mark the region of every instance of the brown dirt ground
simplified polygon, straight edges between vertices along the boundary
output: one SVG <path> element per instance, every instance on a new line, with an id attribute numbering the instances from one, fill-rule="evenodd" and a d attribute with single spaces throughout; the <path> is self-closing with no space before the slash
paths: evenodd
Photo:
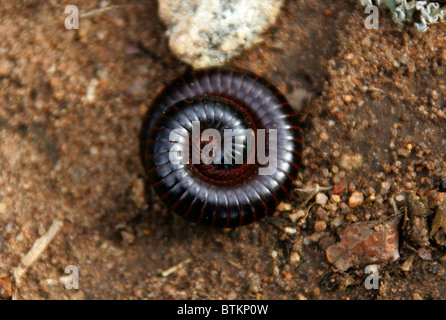
<path id="1" fill-rule="evenodd" d="M 363 8 L 355 1 L 288 1 L 276 25 L 266 33 L 264 42 L 234 58 L 228 64 L 257 72 L 272 81 L 297 105 L 296 89 L 304 87 L 312 96 L 301 109 L 304 143 L 303 165 L 297 189 L 318 184 L 331 190 L 324 191 L 330 198 L 333 184 L 344 185 L 338 205 L 331 198 L 325 208 L 318 208 L 305 192 L 295 190 L 288 201 L 291 206 L 257 223 L 232 230 L 218 230 L 194 225 L 172 214 L 155 197 L 149 209 L 141 197 L 143 171 L 138 152 L 138 133 L 143 116 L 151 102 L 164 85 L 188 68 L 168 51 L 164 27 L 157 17 L 156 1 L 109 1 L 120 6 L 81 20 L 80 31 L 64 29 L 64 6 L 74 3 L 83 12 L 97 8 L 98 3 L 84 0 L 56 1 L 1 1 L 0 10 L 0 274 L 3 288 L 13 277 L 13 270 L 39 237 L 46 232 L 54 220 L 63 220 L 63 228 L 40 257 L 14 287 L 0 290 L 3 298 L 28 299 L 446 299 L 446 250 L 432 240 L 422 247 L 408 235 L 407 228 L 400 227 L 400 260 L 380 265 L 380 290 L 367 290 L 364 285 L 365 272 L 362 267 L 338 273 L 326 260 L 325 248 L 339 239 L 333 220 L 342 216 L 344 225 L 352 222 L 379 219 L 394 213 L 389 198 L 412 191 L 422 198 L 441 196 L 436 191 L 438 179 L 445 176 L 446 40 L 446 24 L 434 24 L 425 34 L 419 34 L 412 28 L 398 29 L 387 13 L 382 12 L 379 30 L 365 30 Z M 67 290 L 59 281 L 68 265 L 78 266 L 80 273 L 80 290 Z M 362 155 L 363 165 L 349 171 L 340 165 L 340 158 L 350 152 Z M 356 189 L 365 195 L 364 203 L 355 209 L 347 207 L 349 196 Z M 319 241 L 306 241 L 315 231 L 315 223 L 320 220 L 327 221 Z M 159 273 L 184 261 L 183 266 L 166 277 Z M 308 216 L 293 221 L 290 216 L 303 207 Z M 410 269 L 401 268 L 410 256 L 414 260 Z M 285 227 L 295 228 L 296 234 L 285 233 Z M 397 206 L 403 212 L 407 209 L 404 203 Z M 412 148 L 409 154 L 398 150 Z"/>

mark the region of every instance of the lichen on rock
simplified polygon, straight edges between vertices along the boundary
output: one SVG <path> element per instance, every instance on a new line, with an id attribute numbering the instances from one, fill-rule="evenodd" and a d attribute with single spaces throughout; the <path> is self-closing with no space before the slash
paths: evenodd
<path id="1" fill-rule="evenodd" d="M 274 24 L 284 1 L 278 0 L 159 0 L 159 15 L 166 25 L 170 48 L 181 60 L 191 65 L 195 68 L 199 68 L 220 65 L 242 50 L 261 40 L 260 36 L 270 25 Z"/>

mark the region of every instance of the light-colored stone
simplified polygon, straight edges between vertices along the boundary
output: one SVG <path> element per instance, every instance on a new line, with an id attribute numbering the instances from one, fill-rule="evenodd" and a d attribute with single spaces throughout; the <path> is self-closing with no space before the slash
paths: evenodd
<path id="1" fill-rule="evenodd" d="M 333 194 L 331 196 L 331 200 L 336 203 L 339 203 L 341 201 L 341 197 L 339 195 Z"/>
<path id="2" fill-rule="evenodd" d="M 146 204 L 145 197 L 145 189 L 144 180 L 141 178 L 136 180 L 132 183 L 131 190 L 131 198 L 135 204 L 138 209 L 139 209 L 143 208 Z"/>
<path id="3" fill-rule="evenodd" d="M 280 0 L 186 0 L 159 0 L 159 15 L 166 25 L 169 38 L 169 44 L 171 49 L 180 59 L 196 68 L 208 67 L 222 64 L 235 54 L 259 41 L 261 33 L 267 29 L 270 25 L 274 24 L 284 1 Z"/>
<path id="4" fill-rule="evenodd" d="M 363 159 L 361 155 L 356 153 L 348 152 L 343 154 L 340 160 L 339 165 L 341 168 L 349 171 L 361 168 L 361 167 L 363 163 Z"/>
<path id="5" fill-rule="evenodd" d="M 325 230 L 327 226 L 326 222 L 322 220 L 317 220 L 319 221 L 316 221 L 314 226 L 315 232 L 321 232 L 325 231 Z"/>
<path id="6" fill-rule="evenodd" d="M 322 206 L 325 206 L 327 204 L 328 198 L 324 193 L 319 192 L 316 196 L 315 201 L 318 204 Z"/>
<path id="7" fill-rule="evenodd" d="M 303 88 L 299 87 L 294 90 L 289 94 L 288 93 L 287 98 L 289 101 L 294 110 L 299 113 L 303 108 L 305 105 L 305 103 L 311 99 L 311 92 Z"/>
<path id="8" fill-rule="evenodd" d="M 364 197 L 362 193 L 355 191 L 357 192 L 353 192 L 349 199 L 349 206 L 353 208 L 362 205 L 363 201 L 364 201 Z"/>
<path id="9" fill-rule="evenodd" d="M 291 211 L 292 209 L 292 205 L 284 202 L 281 202 L 277 207 L 277 211 L 281 212 L 286 211 Z"/>

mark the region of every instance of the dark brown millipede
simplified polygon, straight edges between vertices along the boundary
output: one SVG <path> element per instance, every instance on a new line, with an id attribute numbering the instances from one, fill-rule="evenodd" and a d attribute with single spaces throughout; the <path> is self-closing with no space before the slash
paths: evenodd
<path id="1" fill-rule="evenodd" d="M 205 70 L 193 71 L 179 78 L 165 88 L 152 105 L 143 124 L 141 152 L 148 182 L 171 210 L 183 217 L 200 224 L 218 227 L 234 227 L 248 224 L 274 212 L 277 205 L 288 196 L 298 172 L 301 155 L 301 140 L 298 118 L 286 99 L 275 86 L 262 78 L 245 70 L 226 68 L 214 68 Z M 255 134 L 254 140 L 258 142 L 260 129 L 264 129 L 269 138 L 272 129 L 276 129 L 277 140 L 266 140 L 269 148 L 276 141 L 276 169 L 273 173 L 261 175 L 258 170 L 266 166 L 254 156 L 250 158 L 251 154 L 245 140 L 242 149 L 244 157 L 242 163 L 206 163 L 193 161 L 194 143 L 192 139 L 194 124 L 199 124 L 200 134 L 207 129 L 214 129 L 222 135 L 225 129 L 252 129 Z M 172 140 L 171 134 L 174 129 L 180 129 L 186 134 L 180 145 L 190 151 L 187 163 L 175 163 L 171 161 L 170 154 L 174 145 L 181 142 Z M 211 143 L 212 138 L 201 135 L 198 148 L 202 148 Z M 235 139 L 231 140 L 233 149 Z"/>

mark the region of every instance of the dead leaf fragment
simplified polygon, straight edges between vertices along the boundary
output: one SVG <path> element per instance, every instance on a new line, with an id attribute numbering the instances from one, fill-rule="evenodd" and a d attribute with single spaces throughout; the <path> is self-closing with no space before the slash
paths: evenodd
<path id="1" fill-rule="evenodd" d="M 345 271 L 351 267 L 358 267 L 375 263 L 387 261 L 394 261 L 399 258 L 398 245 L 399 234 L 397 228 L 402 215 L 397 215 L 383 221 L 370 221 L 357 223 L 347 226 L 341 236 L 340 242 L 329 247 L 326 251 L 327 260 L 340 270 Z"/>
<path id="2" fill-rule="evenodd" d="M 433 220 L 432 223 L 432 229 L 431 227 L 430 237 L 434 239 L 439 245 L 446 246 L 446 200 L 444 200 L 437 210 Z"/>

